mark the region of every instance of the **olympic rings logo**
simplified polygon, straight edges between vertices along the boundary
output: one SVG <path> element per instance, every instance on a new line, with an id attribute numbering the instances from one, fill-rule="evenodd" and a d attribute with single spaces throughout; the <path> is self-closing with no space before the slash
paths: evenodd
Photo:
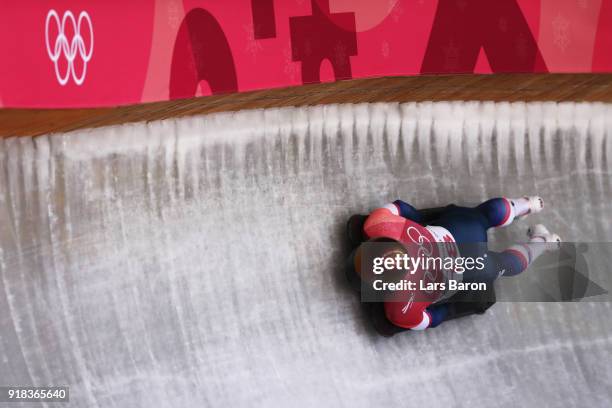
<path id="1" fill-rule="evenodd" d="M 419 256 L 423 255 L 428 257 L 433 255 L 433 246 L 430 240 L 420 232 L 417 228 L 411 226 L 406 230 L 407 235 L 412 241 L 414 243 L 418 245 L 417 255 Z"/>
<path id="2" fill-rule="evenodd" d="M 417 252 L 417 256 L 430 257 L 434 255 L 434 249 L 433 244 L 428 237 L 424 235 L 416 228 L 412 226 L 409 226 L 406 232 L 409 239 L 418 246 Z M 422 282 L 437 282 L 438 274 L 437 270 L 433 270 L 423 267 L 421 267 L 423 274 Z M 424 293 L 430 294 L 434 292 L 434 289 L 424 289 Z"/>
<path id="3" fill-rule="evenodd" d="M 54 64 L 56 76 L 59 83 L 64 87 L 71 77 L 77 85 L 81 85 L 84 81 L 87 69 L 87 64 L 90 60 L 92 56 L 94 45 L 94 39 L 92 22 L 87 12 L 83 11 L 80 13 L 77 20 L 71 11 L 66 11 L 60 21 L 59 15 L 55 10 L 51 9 L 47 15 L 45 25 L 45 39 L 47 52 L 49 57 Z M 50 34 L 49 29 L 52 19 L 57 27 L 58 33 L 52 48 L 50 42 Z M 81 29 L 84 22 L 86 23 L 89 34 L 90 41 L 89 48 L 85 46 L 84 38 L 81 34 Z M 83 64 L 82 72 L 79 76 L 76 71 L 74 62 L 77 56 L 82 60 Z M 58 63 L 62 56 L 66 59 L 67 63 L 65 73 L 60 72 L 60 67 Z M 71 25 L 74 30 L 74 36 L 69 40 L 66 34 L 67 22 Z"/>

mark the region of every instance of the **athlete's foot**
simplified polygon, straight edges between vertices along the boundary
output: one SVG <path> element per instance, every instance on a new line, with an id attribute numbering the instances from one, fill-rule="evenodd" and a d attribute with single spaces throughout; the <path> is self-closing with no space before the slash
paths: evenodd
<path id="1" fill-rule="evenodd" d="M 521 219 L 531 214 L 535 214 L 541 212 L 544 207 L 544 202 L 542 198 L 538 196 L 527 196 L 517 199 L 510 199 L 516 215 L 516 219 Z"/>
<path id="2" fill-rule="evenodd" d="M 544 225 L 540 224 L 535 225 L 530 227 L 527 232 L 530 242 L 536 243 L 539 242 L 547 243 L 552 244 L 546 248 L 550 250 L 559 249 L 562 241 L 559 235 L 550 232 Z"/>

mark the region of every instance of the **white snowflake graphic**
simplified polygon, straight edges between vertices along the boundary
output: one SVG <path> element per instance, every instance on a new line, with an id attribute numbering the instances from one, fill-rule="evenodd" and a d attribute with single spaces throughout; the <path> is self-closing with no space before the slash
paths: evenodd
<path id="1" fill-rule="evenodd" d="M 455 45 L 453 40 L 451 39 L 450 43 L 444 49 L 444 66 L 446 70 L 454 70 L 458 68 L 459 62 L 459 57 L 460 53 L 459 48 Z"/>
<path id="2" fill-rule="evenodd" d="M 181 16 L 182 11 L 177 4 L 173 1 L 167 3 L 166 12 L 167 20 L 170 27 L 177 27 L 180 25 L 182 18 L 182 14 Z"/>
<path id="3" fill-rule="evenodd" d="M 292 60 L 292 52 L 290 47 L 288 47 L 283 50 L 284 62 L 284 72 L 289 79 L 293 82 L 298 74 L 299 69 L 298 68 L 298 64 Z"/>
<path id="4" fill-rule="evenodd" d="M 553 19 L 552 23 L 553 33 L 553 42 L 563 53 L 569 45 L 570 41 L 570 22 L 564 17 L 560 14 L 556 14 L 558 15 Z"/>
<path id="5" fill-rule="evenodd" d="M 341 69 L 347 66 L 347 59 L 348 55 L 347 50 L 344 44 L 342 43 L 338 43 L 334 48 L 334 52 L 338 66 Z"/>
<path id="6" fill-rule="evenodd" d="M 404 10 L 401 3 L 393 1 L 389 3 L 390 8 L 389 11 L 392 12 L 392 16 L 395 23 L 399 22 L 400 18 L 404 14 Z"/>
<path id="7" fill-rule="evenodd" d="M 522 33 L 517 37 L 516 42 L 516 52 L 518 57 L 522 60 L 523 60 L 527 57 L 528 49 L 528 42 L 526 36 Z"/>
<path id="8" fill-rule="evenodd" d="M 393 8 L 397 2 L 397 0 L 387 0 L 387 14 L 391 12 L 393 9 Z"/>
<path id="9" fill-rule="evenodd" d="M 506 19 L 502 17 L 502 18 L 499 19 L 498 24 L 499 30 L 502 32 L 506 32 L 508 28 L 508 23 Z"/>
<path id="10" fill-rule="evenodd" d="M 381 48 L 381 53 L 384 58 L 388 58 L 390 54 L 390 46 L 388 42 L 387 41 L 383 41 Z"/>
<path id="11" fill-rule="evenodd" d="M 260 42 L 254 38 L 254 27 L 252 23 L 242 26 L 246 34 L 245 49 L 250 54 L 256 59 L 257 55 L 263 48 Z"/>

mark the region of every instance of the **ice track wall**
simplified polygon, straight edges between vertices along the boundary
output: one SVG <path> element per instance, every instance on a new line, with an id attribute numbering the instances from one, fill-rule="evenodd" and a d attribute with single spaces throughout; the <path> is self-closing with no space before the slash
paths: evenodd
<path id="1" fill-rule="evenodd" d="M 362 317 L 358 299 L 345 287 L 340 268 L 347 251 L 342 230 L 347 217 L 399 197 L 419 207 L 474 202 L 496 195 L 541 194 L 547 201 L 547 209 L 535 217 L 571 241 L 612 241 L 612 164 L 612 107 L 606 105 L 562 104 L 425 103 L 398 105 L 350 105 L 229 113 L 59 135 L 0 140 L 0 384 L 70 385 L 71 407 L 200 406 L 350 406 L 529 407 L 608 406 L 612 396 L 612 306 L 608 303 L 558 304 L 497 304 L 484 316 L 454 321 L 424 333 L 409 333 L 389 339 L 376 337 Z M 521 221 L 494 235 L 494 239 L 521 237 L 528 224 Z"/>

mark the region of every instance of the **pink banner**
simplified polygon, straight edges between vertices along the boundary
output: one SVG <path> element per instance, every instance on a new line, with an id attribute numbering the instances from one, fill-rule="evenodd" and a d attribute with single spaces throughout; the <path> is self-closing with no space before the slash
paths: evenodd
<path id="1" fill-rule="evenodd" d="M 354 0 L 232 0 L 228 1 L 178 0 L 83 1 L 71 0 L 23 0 L 0 4 L 0 51 L 3 56 L 0 72 L 0 107 L 78 107 L 113 106 L 289 86 L 354 78 L 445 73 L 546 72 L 612 72 L 612 0 L 392 0 L 376 1 Z"/>

